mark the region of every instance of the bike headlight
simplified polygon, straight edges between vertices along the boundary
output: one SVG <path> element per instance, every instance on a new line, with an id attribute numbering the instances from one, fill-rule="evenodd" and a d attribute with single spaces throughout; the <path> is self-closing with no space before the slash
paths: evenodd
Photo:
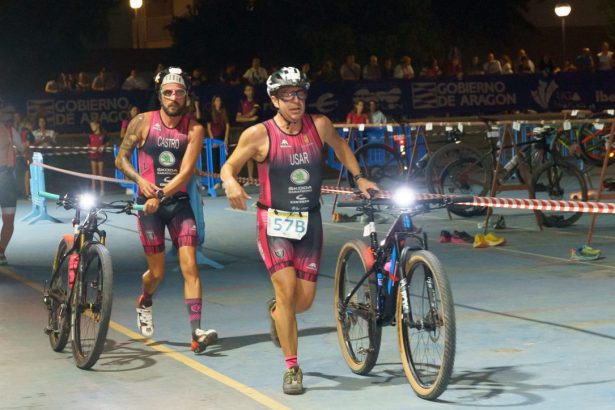
<path id="1" fill-rule="evenodd" d="M 393 195 L 393 199 L 394 203 L 400 207 L 404 208 L 410 206 L 415 202 L 416 198 L 414 191 L 406 187 L 401 187 L 396 190 Z"/>
<path id="2" fill-rule="evenodd" d="M 79 196 L 79 208 L 85 210 L 89 210 L 95 207 L 96 202 L 96 198 L 93 195 L 89 194 L 83 194 Z"/>

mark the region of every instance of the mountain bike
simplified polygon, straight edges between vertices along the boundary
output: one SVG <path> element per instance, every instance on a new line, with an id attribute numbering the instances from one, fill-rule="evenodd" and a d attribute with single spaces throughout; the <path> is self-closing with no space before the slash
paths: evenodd
<path id="1" fill-rule="evenodd" d="M 106 232 L 98 228 L 107 220 L 107 212 L 132 214 L 132 211 L 142 210 L 143 206 L 124 200 L 105 203 L 97 201 L 93 196 L 86 194 L 79 195 L 67 194 L 62 196 L 46 192 L 38 192 L 41 197 L 57 201 L 57 205 L 69 210 L 75 210 L 75 215 L 72 220 L 74 234 L 65 234 L 59 243 L 53 262 L 50 279 L 45 283 L 43 300 L 48 312 L 48 324 L 43 331 L 48 335 L 51 347 L 55 352 L 60 352 L 65 348 L 72 328 L 72 351 L 77 367 L 88 370 L 96 363 L 104 347 L 111 314 L 112 304 L 113 271 L 110 253 L 105 246 Z M 81 215 L 82 211 L 87 214 L 82 220 Z"/>
<path id="2" fill-rule="evenodd" d="M 368 222 L 363 233 L 370 236 L 370 246 L 360 240 L 354 240 L 344 243 L 339 253 L 335 274 L 334 307 L 338 339 L 344 359 L 353 373 L 364 375 L 369 373 L 375 364 L 380 350 L 382 327 L 388 325 L 396 325 L 403 369 L 412 388 L 419 397 L 433 401 L 444 392 L 449 382 L 454 364 L 456 340 L 455 314 L 452 293 L 446 272 L 437 257 L 428 250 L 427 234 L 413 225 L 412 217 L 435 207 L 441 208 L 451 203 L 473 201 L 467 198 L 442 198 L 412 201 L 412 194 L 400 188 L 394 200 L 385 198 L 366 198 L 356 201 L 339 201 L 338 206 L 353 207 L 360 213 L 367 215 Z M 373 216 L 384 207 L 395 207 L 399 212 L 383 241 L 379 243 Z"/>
<path id="3" fill-rule="evenodd" d="M 614 114 L 609 112 L 602 112 L 590 117 L 595 120 L 590 123 L 582 125 L 579 129 L 577 135 L 577 140 L 580 153 L 585 163 L 596 166 L 602 166 L 604 161 L 604 157 L 607 150 L 606 145 L 611 129 L 611 122 L 605 122 L 600 119 L 614 119 Z M 608 166 L 612 165 L 615 161 L 615 147 L 610 147 L 608 157 Z"/>

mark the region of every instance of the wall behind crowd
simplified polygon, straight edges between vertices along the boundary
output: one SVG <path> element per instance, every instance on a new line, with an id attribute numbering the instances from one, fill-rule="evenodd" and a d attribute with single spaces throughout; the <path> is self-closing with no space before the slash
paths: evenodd
<path id="1" fill-rule="evenodd" d="M 615 103 L 615 71 L 590 73 L 560 73 L 549 76 L 534 74 L 464 76 L 463 79 L 440 77 L 434 80 L 417 78 L 410 80 L 372 82 L 314 83 L 310 89 L 307 105 L 309 112 L 326 114 L 335 122 L 344 122 L 347 113 L 352 110 L 353 102 L 359 99 L 366 101 L 375 100 L 390 120 L 399 122 L 434 116 L 468 116 L 517 112 L 557 112 L 563 109 L 589 109 L 595 111 L 612 108 Z M 158 102 L 151 90 L 141 91 L 117 91 L 104 92 L 68 93 L 24 95 L 17 97 L 3 96 L 3 100 L 10 103 L 18 111 L 33 118 L 43 114 L 47 119 L 49 127 L 62 134 L 88 132 L 88 122 L 94 119 L 101 121 L 108 132 L 118 132 L 123 119 L 128 118 L 129 106 L 135 105 L 144 111 L 158 108 Z M 214 95 L 220 94 L 233 121 L 244 86 L 212 85 L 195 86 L 194 93 L 200 101 L 205 119 Z M 264 108 L 263 118 L 270 118 L 274 113 L 263 85 L 255 89 Z"/>

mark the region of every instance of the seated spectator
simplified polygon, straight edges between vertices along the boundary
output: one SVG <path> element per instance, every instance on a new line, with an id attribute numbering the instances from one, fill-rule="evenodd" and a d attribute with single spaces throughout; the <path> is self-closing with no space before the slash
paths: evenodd
<path id="1" fill-rule="evenodd" d="M 45 84 L 44 91 L 48 93 L 58 93 L 62 91 L 63 91 L 61 81 L 60 83 L 59 78 L 57 79 L 52 79 L 50 80 Z"/>
<path id="2" fill-rule="evenodd" d="M 601 51 L 596 55 L 597 61 L 597 70 L 602 71 L 607 71 L 613 69 L 614 65 L 613 56 L 613 52 L 609 50 L 609 43 L 605 41 L 602 45 Z"/>
<path id="3" fill-rule="evenodd" d="M 320 82 L 329 83 L 339 81 L 339 77 L 337 73 L 334 69 L 334 66 L 332 60 L 328 59 L 323 62 L 320 70 L 316 73 L 315 80 Z"/>
<path id="4" fill-rule="evenodd" d="M 41 147 L 47 147 L 52 146 L 56 144 L 56 135 L 55 131 L 47 128 L 46 117 L 40 116 L 37 121 L 38 121 L 38 128 L 32 132 L 34 139 L 34 145 Z"/>
<path id="5" fill-rule="evenodd" d="M 407 56 L 403 56 L 400 60 L 400 63 L 395 67 L 393 75 L 395 79 L 404 79 L 408 80 L 413 78 L 416 75 L 411 64 L 411 57 Z"/>
<path id="6" fill-rule="evenodd" d="M 487 61 L 484 63 L 483 68 L 484 73 L 488 75 L 501 74 L 502 70 L 501 64 L 499 60 L 496 59 L 494 53 L 489 53 L 487 57 Z"/>
<path id="7" fill-rule="evenodd" d="M 241 77 L 237 71 L 237 67 L 235 63 L 228 63 L 220 74 L 219 77 L 219 82 L 230 85 L 237 85 L 241 83 Z"/>
<path id="8" fill-rule="evenodd" d="M 253 85 L 257 85 L 262 84 L 267 80 L 268 74 L 266 69 L 261 66 L 261 62 L 260 58 L 256 57 L 252 59 L 251 66 L 248 70 L 244 73 L 243 78 Z"/>
<path id="9" fill-rule="evenodd" d="M 368 116 L 369 120 L 369 123 L 382 125 L 387 123 L 387 119 L 385 115 L 378 108 L 377 102 L 374 100 L 370 100 L 369 103 L 369 112 Z"/>
<path id="10" fill-rule="evenodd" d="M 442 71 L 439 67 L 438 62 L 436 58 L 431 58 L 427 64 L 423 67 L 420 73 L 420 76 L 432 79 L 434 79 L 442 75 Z"/>
<path id="11" fill-rule="evenodd" d="M 340 78 L 344 81 L 355 81 L 360 80 L 361 76 L 361 69 L 360 64 L 356 63 L 354 54 L 350 54 L 346 56 L 345 62 L 340 68 Z"/>
<path id="12" fill-rule="evenodd" d="M 75 83 L 74 78 L 72 74 L 60 73 L 60 75 L 61 87 L 63 91 L 74 91 L 75 89 Z"/>
<path id="13" fill-rule="evenodd" d="M 500 62 L 502 67 L 502 74 L 513 74 L 514 72 L 512 66 L 512 61 L 510 57 L 506 54 L 505 54 L 500 58 Z"/>
<path id="14" fill-rule="evenodd" d="M 455 55 L 453 55 L 447 67 L 446 74 L 447 76 L 456 77 L 460 80 L 463 76 L 463 70 L 461 62 L 459 58 Z"/>
<path id="15" fill-rule="evenodd" d="M 129 91 L 134 90 L 147 90 L 148 86 L 147 82 L 139 76 L 136 69 L 132 69 L 129 75 L 122 84 L 121 89 Z"/>
<path id="16" fill-rule="evenodd" d="M 88 80 L 87 75 L 85 72 L 79 72 L 78 74 L 77 81 L 75 85 L 75 90 L 78 91 L 89 91 L 91 87 L 91 82 Z"/>
<path id="17" fill-rule="evenodd" d="M 94 91 L 107 91 L 112 90 L 117 86 L 113 80 L 107 73 L 106 69 L 102 68 L 99 73 L 99 75 L 94 78 L 92 82 L 91 89 Z"/>
<path id="18" fill-rule="evenodd" d="M 578 70 L 576 66 L 569 60 L 566 60 L 561 71 L 564 72 L 577 72 Z"/>
<path id="19" fill-rule="evenodd" d="M 538 68 L 539 72 L 546 76 L 549 75 L 559 72 L 559 68 L 555 65 L 550 56 L 545 54 L 539 63 Z"/>
<path id="20" fill-rule="evenodd" d="M 191 77 L 191 83 L 193 87 L 198 87 L 204 85 L 207 81 L 207 77 L 203 71 L 201 67 L 195 67 L 192 72 Z"/>
<path id="21" fill-rule="evenodd" d="M 484 73 L 483 66 L 481 65 L 479 57 L 475 55 L 471 58 L 471 62 L 467 69 L 466 70 L 466 75 L 483 75 Z"/>
<path id="22" fill-rule="evenodd" d="M 581 54 L 578 55 L 575 60 L 575 64 L 578 70 L 578 71 L 589 72 L 593 72 L 595 69 L 595 65 L 591 51 L 587 46 L 581 50 Z"/>
<path id="23" fill-rule="evenodd" d="M 368 115 L 364 111 L 364 102 L 361 100 L 357 100 L 354 105 L 353 110 L 347 114 L 346 119 L 346 124 L 368 124 L 370 123 Z"/>
<path id="24" fill-rule="evenodd" d="M 382 75 L 382 79 L 385 80 L 390 80 L 394 78 L 394 72 L 393 59 L 389 57 L 383 61 Z"/>
<path id="25" fill-rule="evenodd" d="M 371 55 L 369 58 L 369 63 L 364 66 L 362 72 L 364 80 L 373 81 L 377 81 L 381 79 L 382 75 L 380 67 L 378 63 L 378 57 L 375 55 Z"/>
<path id="26" fill-rule="evenodd" d="M 516 73 L 535 73 L 535 65 L 533 61 L 529 57 L 524 49 L 520 49 L 518 55 L 518 60 L 516 66 Z"/>

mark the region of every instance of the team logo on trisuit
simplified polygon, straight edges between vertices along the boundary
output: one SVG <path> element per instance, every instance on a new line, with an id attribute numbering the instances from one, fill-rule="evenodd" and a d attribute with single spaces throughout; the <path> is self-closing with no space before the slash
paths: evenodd
<path id="1" fill-rule="evenodd" d="M 293 183 L 297 185 L 303 185 L 309 182 L 310 176 L 309 172 L 307 170 L 303 169 L 296 169 L 291 173 L 290 178 Z"/>
<path id="2" fill-rule="evenodd" d="M 274 254 L 279 258 L 283 258 L 285 254 L 285 253 L 284 249 L 276 249 L 275 251 L 274 249 Z"/>
<path id="3" fill-rule="evenodd" d="M 169 167 L 175 164 L 176 160 L 176 159 L 173 153 L 169 151 L 164 151 L 160 154 L 158 159 L 160 164 L 166 167 Z"/>
<path id="4" fill-rule="evenodd" d="M 282 139 L 280 146 L 282 148 L 289 148 L 290 146 L 290 145 L 286 139 Z"/>

